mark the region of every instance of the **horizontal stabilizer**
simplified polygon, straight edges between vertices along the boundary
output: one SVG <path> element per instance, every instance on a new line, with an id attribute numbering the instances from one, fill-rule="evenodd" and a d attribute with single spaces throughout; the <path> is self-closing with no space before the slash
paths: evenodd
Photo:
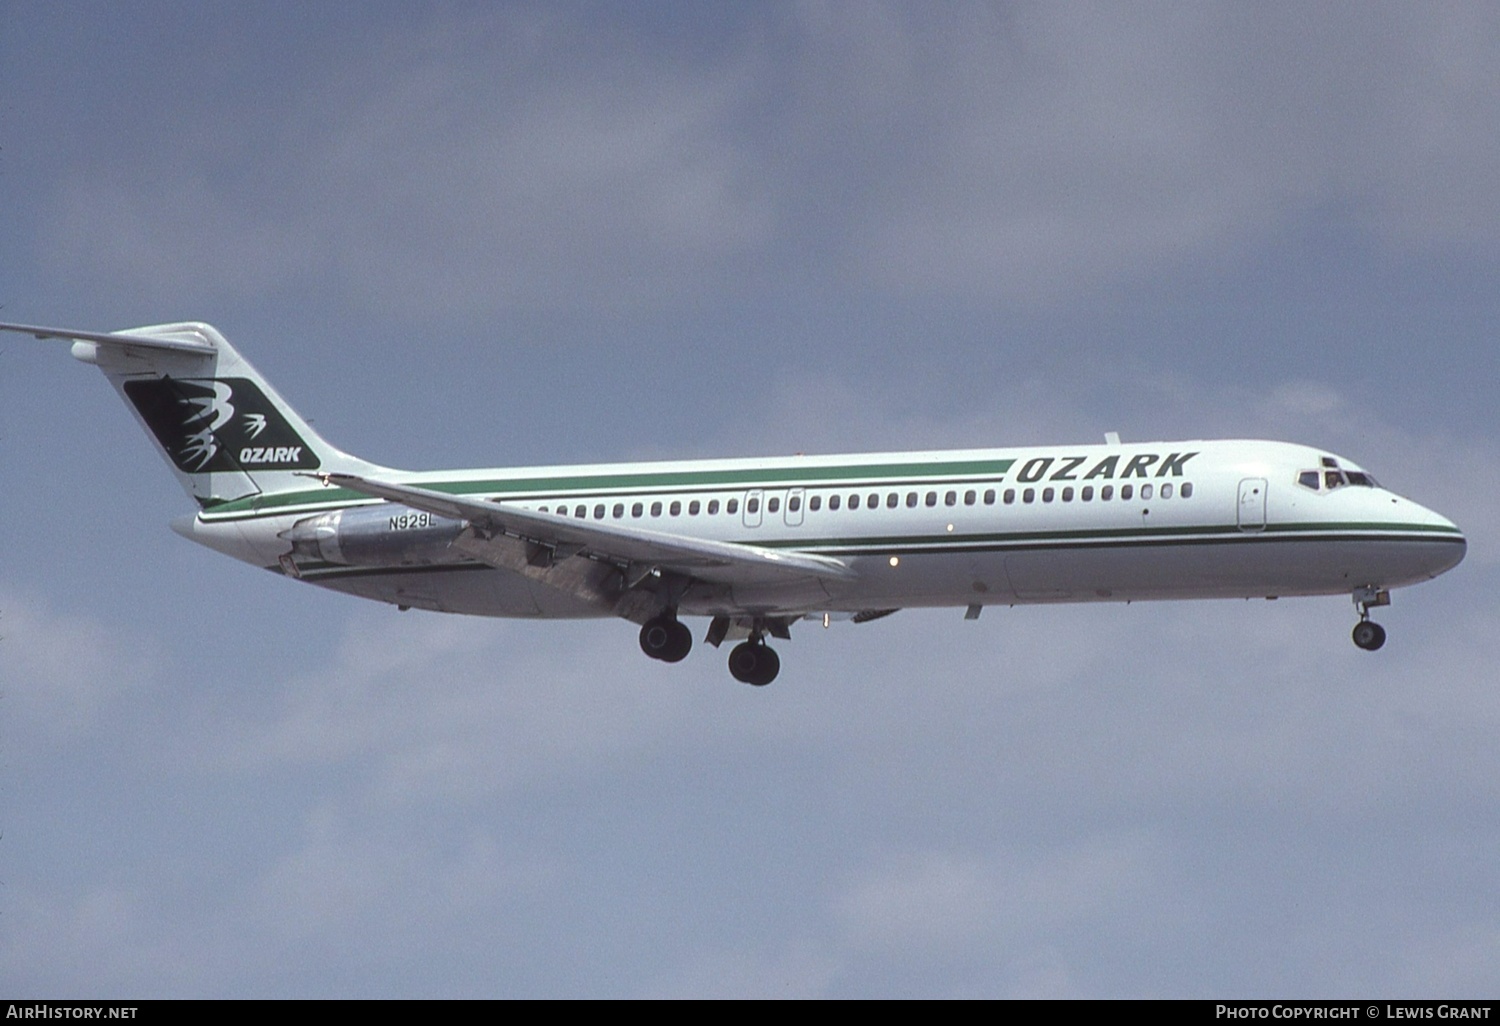
<path id="1" fill-rule="evenodd" d="M 178 330 L 164 336 L 123 333 L 105 333 L 9 323 L 0 323 L 0 329 L 30 335 L 40 340 L 63 339 L 117 346 L 141 348 L 206 355 L 211 355 L 217 352 L 215 345 L 201 334 L 188 330 Z"/>

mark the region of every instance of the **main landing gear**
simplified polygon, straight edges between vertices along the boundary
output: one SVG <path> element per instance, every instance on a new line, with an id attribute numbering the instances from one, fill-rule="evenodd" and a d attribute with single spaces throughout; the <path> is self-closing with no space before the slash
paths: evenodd
<path id="1" fill-rule="evenodd" d="M 774 680 L 779 673 L 780 661 L 774 650 L 765 644 L 762 636 L 757 633 L 751 639 L 741 643 L 731 650 L 728 660 L 729 672 L 738 681 L 756 686 L 765 686 Z"/>
<path id="2" fill-rule="evenodd" d="M 1352 633 L 1352 638 L 1356 646 L 1365 651 L 1375 651 L 1381 648 L 1386 640 L 1386 632 L 1383 627 L 1369 619 L 1369 608 L 1390 605 L 1389 591 L 1372 586 L 1367 586 L 1354 590 L 1353 599 L 1360 618 Z"/>
<path id="3" fill-rule="evenodd" d="M 767 632 L 779 637 L 788 636 L 784 623 L 757 620 L 748 640 L 735 646 L 729 654 L 728 664 L 731 675 L 737 680 L 755 686 L 766 686 L 777 677 L 780 667 L 779 657 L 764 641 Z M 640 630 L 639 641 L 642 651 L 651 658 L 670 663 L 680 662 L 690 652 L 693 642 L 689 628 L 678 620 L 674 610 L 669 609 L 648 620 Z M 716 647 L 722 642 L 730 625 L 727 618 L 716 618 L 706 640 Z"/>
<path id="4" fill-rule="evenodd" d="M 692 635 L 690 629 L 679 621 L 673 613 L 666 612 L 650 620 L 641 628 L 639 639 L 642 651 L 649 657 L 670 663 L 679 662 L 687 656 L 692 646 Z"/>

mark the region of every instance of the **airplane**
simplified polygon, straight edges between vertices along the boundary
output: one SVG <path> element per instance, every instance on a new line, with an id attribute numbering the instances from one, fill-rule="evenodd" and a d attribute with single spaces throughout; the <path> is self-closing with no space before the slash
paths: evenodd
<path id="1" fill-rule="evenodd" d="M 1384 488 L 1364 468 L 1323 449 L 1278 441 L 1204 440 L 1126 444 L 1110 432 L 1106 444 L 417 472 L 390 470 L 330 446 L 210 324 L 184 321 L 107 333 L 11 324 L 0 329 L 72 342 L 72 356 L 99 368 L 133 412 L 198 508 L 170 523 L 175 532 L 212 549 L 293 579 L 408 609 L 523 618 L 622 617 L 640 626 L 639 647 L 654 660 L 680 662 L 694 643 L 682 616 L 710 618 L 703 640 L 716 648 L 733 637 L 727 664 L 735 680 L 762 687 L 778 676 L 780 660 L 765 638 L 786 639 L 799 620 L 867 622 L 911 607 L 954 607 L 974 620 L 987 605 L 1348 594 L 1356 606 L 1355 645 L 1374 652 L 1387 638 L 1369 610 L 1389 604 L 1390 589 L 1432 579 L 1463 560 L 1467 539 L 1452 521 Z"/>

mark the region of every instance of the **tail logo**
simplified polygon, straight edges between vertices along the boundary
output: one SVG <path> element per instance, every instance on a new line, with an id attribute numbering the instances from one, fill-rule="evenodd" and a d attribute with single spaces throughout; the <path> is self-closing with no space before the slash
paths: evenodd
<path id="1" fill-rule="evenodd" d="M 242 378 L 180 379 L 164 377 L 128 381 L 123 385 L 127 396 L 179 471 L 190 474 L 228 472 L 254 470 L 309 470 L 321 465 L 317 456 L 252 380 Z"/>
<path id="2" fill-rule="evenodd" d="M 181 428 L 187 432 L 181 454 L 184 461 L 193 464 L 191 470 L 201 471 L 220 449 L 214 433 L 233 417 L 232 391 L 228 385 L 219 381 L 212 381 L 212 395 L 205 397 L 184 397 L 179 402 L 189 410 L 182 423 Z"/>

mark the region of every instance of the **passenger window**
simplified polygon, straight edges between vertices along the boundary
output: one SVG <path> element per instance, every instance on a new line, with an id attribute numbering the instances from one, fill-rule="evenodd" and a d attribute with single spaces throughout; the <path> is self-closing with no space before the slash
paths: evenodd
<path id="1" fill-rule="evenodd" d="M 829 496 L 828 504 L 830 511 L 835 511 L 839 510 L 841 502 L 841 496 L 835 493 Z"/>
<path id="2" fill-rule="evenodd" d="M 1031 488 L 1025 488 L 1022 494 L 1022 499 L 1024 503 L 1030 503 L 1034 502 L 1035 496 L 1035 489 Z"/>
<path id="3" fill-rule="evenodd" d="M 983 494 L 983 505 L 992 505 L 995 503 L 996 493 L 994 489 L 986 489 Z"/>
<path id="4" fill-rule="evenodd" d="M 760 499 L 756 497 L 747 500 L 746 507 L 746 513 L 753 514 L 758 513 L 760 508 Z"/>
<path id="5" fill-rule="evenodd" d="M 701 508 L 699 500 L 691 500 L 688 509 L 689 516 L 697 516 L 699 513 Z"/>
<path id="6" fill-rule="evenodd" d="M 899 503 L 899 497 L 898 493 L 892 492 L 888 494 L 886 503 L 887 507 L 893 509 L 897 507 Z"/>
<path id="7" fill-rule="evenodd" d="M 1061 496 L 1063 502 L 1069 502 L 1073 501 L 1074 495 L 1074 489 L 1071 487 L 1064 487 Z"/>
<path id="8" fill-rule="evenodd" d="M 574 514 L 575 518 L 586 518 L 587 512 L 586 506 L 580 504 L 575 507 Z"/>
<path id="9" fill-rule="evenodd" d="M 1049 503 L 1053 501 L 1055 494 L 1054 488 L 1050 487 L 1046 487 L 1043 491 L 1042 496 L 1043 502 Z"/>
<path id="10" fill-rule="evenodd" d="M 878 507 L 880 502 L 878 493 L 870 493 L 867 497 L 866 507 L 870 509 L 874 509 Z"/>
<path id="11" fill-rule="evenodd" d="M 1004 490 L 1003 501 L 1005 505 L 1013 504 L 1017 495 L 1013 488 L 1008 488 Z"/>
<path id="12" fill-rule="evenodd" d="M 1092 501 L 1094 493 L 1094 489 L 1093 486 L 1086 486 L 1081 489 L 1080 497 L 1081 501 L 1086 502 Z"/>
<path id="13" fill-rule="evenodd" d="M 659 517 L 662 512 L 662 503 L 659 501 L 655 501 L 651 503 L 650 514 L 653 517 Z"/>
<path id="14" fill-rule="evenodd" d="M 1180 491 L 1180 496 L 1185 499 L 1191 497 L 1193 493 L 1193 487 L 1192 483 L 1182 483 Z"/>
<path id="15" fill-rule="evenodd" d="M 821 495 L 814 495 L 809 498 L 809 510 L 813 512 L 820 510 L 822 503 Z"/>
<path id="16" fill-rule="evenodd" d="M 1152 498 L 1153 490 L 1153 486 L 1149 483 L 1141 486 L 1141 499 L 1148 500 Z"/>
<path id="17" fill-rule="evenodd" d="M 918 493 L 914 492 L 908 492 L 906 499 L 906 506 L 909 508 L 915 508 L 918 504 Z"/>
<path id="18" fill-rule="evenodd" d="M 851 510 L 857 510 L 860 506 L 860 497 L 857 493 L 849 495 L 848 504 L 848 508 Z"/>
<path id="19" fill-rule="evenodd" d="M 1112 499 L 1113 495 L 1113 486 L 1109 485 L 1101 487 L 1100 497 L 1101 501 L 1108 501 Z"/>
<path id="20" fill-rule="evenodd" d="M 768 512 L 773 514 L 778 512 L 780 508 L 780 497 L 773 496 L 768 501 L 767 506 Z"/>
<path id="21" fill-rule="evenodd" d="M 674 500 L 670 505 L 669 510 L 669 514 L 674 517 L 681 515 L 682 506 L 680 501 Z"/>
<path id="22" fill-rule="evenodd" d="M 613 507 L 612 514 L 615 519 L 619 519 L 623 517 L 625 508 L 623 503 L 616 503 Z"/>
<path id="23" fill-rule="evenodd" d="M 739 506 L 738 499 L 732 498 L 727 501 L 725 508 L 727 514 L 732 516 L 737 514 Z"/>
<path id="24" fill-rule="evenodd" d="M 1161 499 L 1170 499 L 1173 494 L 1174 487 L 1172 483 L 1168 482 L 1161 485 Z"/>
<path id="25" fill-rule="evenodd" d="M 605 506 L 602 504 L 595 504 L 593 515 L 595 519 L 603 519 L 605 515 Z"/>
<path id="26" fill-rule="evenodd" d="M 637 502 L 632 505 L 631 516 L 637 518 L 641 517 L 643 513 L 643 505 L 641 502 Z"/>
<path id="27" fill-rule="evenodd" d="M 947 491 L 944 497 L 944 505 L 950 507 L 957 505 L 957 495 L 955 491 Z"/>
<path id="28" fill-rule="evenodd" d="M 937 503 L 937 493 L 930 491 L 925 495 L 925 505 L 928 507 L 935 507 Z"/>
<path id="29" fill-rule="evenodd" d="M 720 504 L 718 499 L 710 499 L 706 509 L 707 515 L 716 515 L 719 511 Z"/>
<path id="30" fill-rule="evenodd" d="M 976 491 L 972 490 L 966 490 L 964 494 L 964 504 L 967 506 L 971 506 L 975 504 L 977 498 Z"/>
<path id="31" fill-rule="evenodd" d="M 1120 496 L 1122 500 L 1130 500 L 1133 495 L 1133 485 L 1129 484 L 1121 485 Z"/>

